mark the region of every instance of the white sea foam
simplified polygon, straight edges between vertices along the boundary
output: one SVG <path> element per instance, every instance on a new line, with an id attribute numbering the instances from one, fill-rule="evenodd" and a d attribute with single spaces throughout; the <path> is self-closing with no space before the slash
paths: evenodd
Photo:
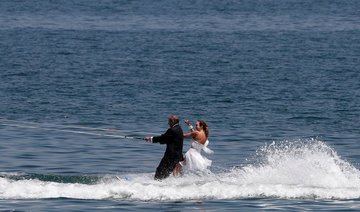
<path id="1" fill-rule="evenodd" d="M 132 174 L 124 175 L 120 179 L 105 177 L 96 184 L 64 183 L 41 181 L 36 179 L 16 180 L 6 177 L 0 177 L 0 199 L 30 199 L 53 198 L 100 199 L 110 199 L 108 198 L 147 201 L 165 201 L 215 199 L 233 199 L 255 197 L 285 198 L 328 199 L 347 199 L 360 198 L 360 171 L 352 165 L 339 157 L 335 151 L 323 142 L 312 139 L 307 141 L 289 142 L 275 142 L 260 149 L 255 156 L 258 162 L 221 173 L 209 173 L 201 175 L 195 174 L 176 178 L 172 177 L 162 181 L 153 181 L 153 173 Z"/>

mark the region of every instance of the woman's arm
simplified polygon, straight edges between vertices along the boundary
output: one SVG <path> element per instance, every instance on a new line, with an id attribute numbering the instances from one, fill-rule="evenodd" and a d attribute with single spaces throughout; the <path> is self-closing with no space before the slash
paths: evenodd
<path id="1" fill-rule="evenodd" d="M 196 137 L 198 132 L 196 131 L 192 131 L 192 132 L 184 134 L 184 136 L 183 134 L 184 138 L 195 138 Z"/>
<path id="2" fill-rule="evenodd" d="M 183 135 L 185 139 L 186 138 L 192 138 L 196 137 L 197 133 L 196 129 L 195 131 L 194 129 L 192 125 L 191 125 L 189 120 L 185 119 L 185 121 L 184 121 L 187 126 L 189 127 L 190 133 L 187 133 Z"/>

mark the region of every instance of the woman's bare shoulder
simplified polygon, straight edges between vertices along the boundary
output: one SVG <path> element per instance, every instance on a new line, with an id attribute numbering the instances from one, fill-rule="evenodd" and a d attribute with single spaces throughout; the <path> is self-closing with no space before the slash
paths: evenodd
<path id="1" fill-rule="evenodd" d="M 194 137 L 194 141 L 195 139 L 198 143 L 202 144 L 206 144 L 205 143 L 207 139 L 205 134 L 200 132 L 197 132 L 197 136 Z"/>

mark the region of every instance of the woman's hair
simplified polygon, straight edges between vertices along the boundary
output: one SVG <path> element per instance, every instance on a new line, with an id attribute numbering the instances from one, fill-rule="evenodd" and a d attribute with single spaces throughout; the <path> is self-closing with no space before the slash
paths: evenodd
<path id="1" fill-rule="evenodd" d="M 203 120 L 198 120 L 198 121 L 200 125 L 204 131 L 207 138 L 208 138 L 209 134 L 209 130 L 207 125 L 205 121 Z"/>

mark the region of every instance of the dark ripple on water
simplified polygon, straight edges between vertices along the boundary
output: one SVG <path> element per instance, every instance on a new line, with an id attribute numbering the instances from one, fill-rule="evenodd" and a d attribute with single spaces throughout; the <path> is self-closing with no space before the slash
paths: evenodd
<path id="1" fill-rule="evenodd" d="M 209 122 L 211 147 L 216 152 L 211 157 L 214 167 L 224 170 L 247 163 L 246 159 L 253 157 L 258 148 L 268 142 L 309 138 L 318 138 L 333 147 L 339 155 L 358 167 L 359 161 L 359 137 L 360 95 L 359 72 L 360 26 L 358 15 L 359 1 L 265 1 L 187 2 L 161 1 L 150 4 L 139 1 L 114 1 L 38 2 L 30 1 L 16 2 L 4 0 L 0 2 L 0 99 L 0 117 L 21 122 L 26 121 L 42 125 L 39 129 L 22 128 L 0 125 L 2 162 L 0 170 L 5 173 L 37 173 L 9 176 L 15 180 L 36 179 L 47 181 L 92 184 L 99 176 L 123 173 L 152 173 L 163 153 L 163 147 L 140 142 L 42 129 L 50 124 L 61 125 L 72 125 L 84 127 L 121 129 L 128 135 L 139 136 L 158 134 L 167 129 L 166 118 L 170 113 L 179 113 L 181 118 L 204 119 Z M 179 205 L 195 210 L 206 209 L 238 209 L 260 210 L 265 208 L 290 209 L 318 209 L 325 206 L 328 211 L 350 207 L 358 208 L 357 200 L 339 201 L 276 200 L 272 199 L 244 199 L 233 201 L 205 201 L 201 204 L 185 203 L 166 203 L 163 210 L 179 209 Z M 155 210 L 161 205 L 153 203 L 149 209 L 139 202 L 59 200 L 22 201 L 17 208 L 24 209 L 28 206 L 35 210 L 43 204 L 47 207 L 65 207 L 70 203 L 80 210 L 89 209 L 86 205 L 126 209 Z M 18 203 L 3 203 L 11 208 Z M 189 148 L 189 141 L 183 148 Z"/>

